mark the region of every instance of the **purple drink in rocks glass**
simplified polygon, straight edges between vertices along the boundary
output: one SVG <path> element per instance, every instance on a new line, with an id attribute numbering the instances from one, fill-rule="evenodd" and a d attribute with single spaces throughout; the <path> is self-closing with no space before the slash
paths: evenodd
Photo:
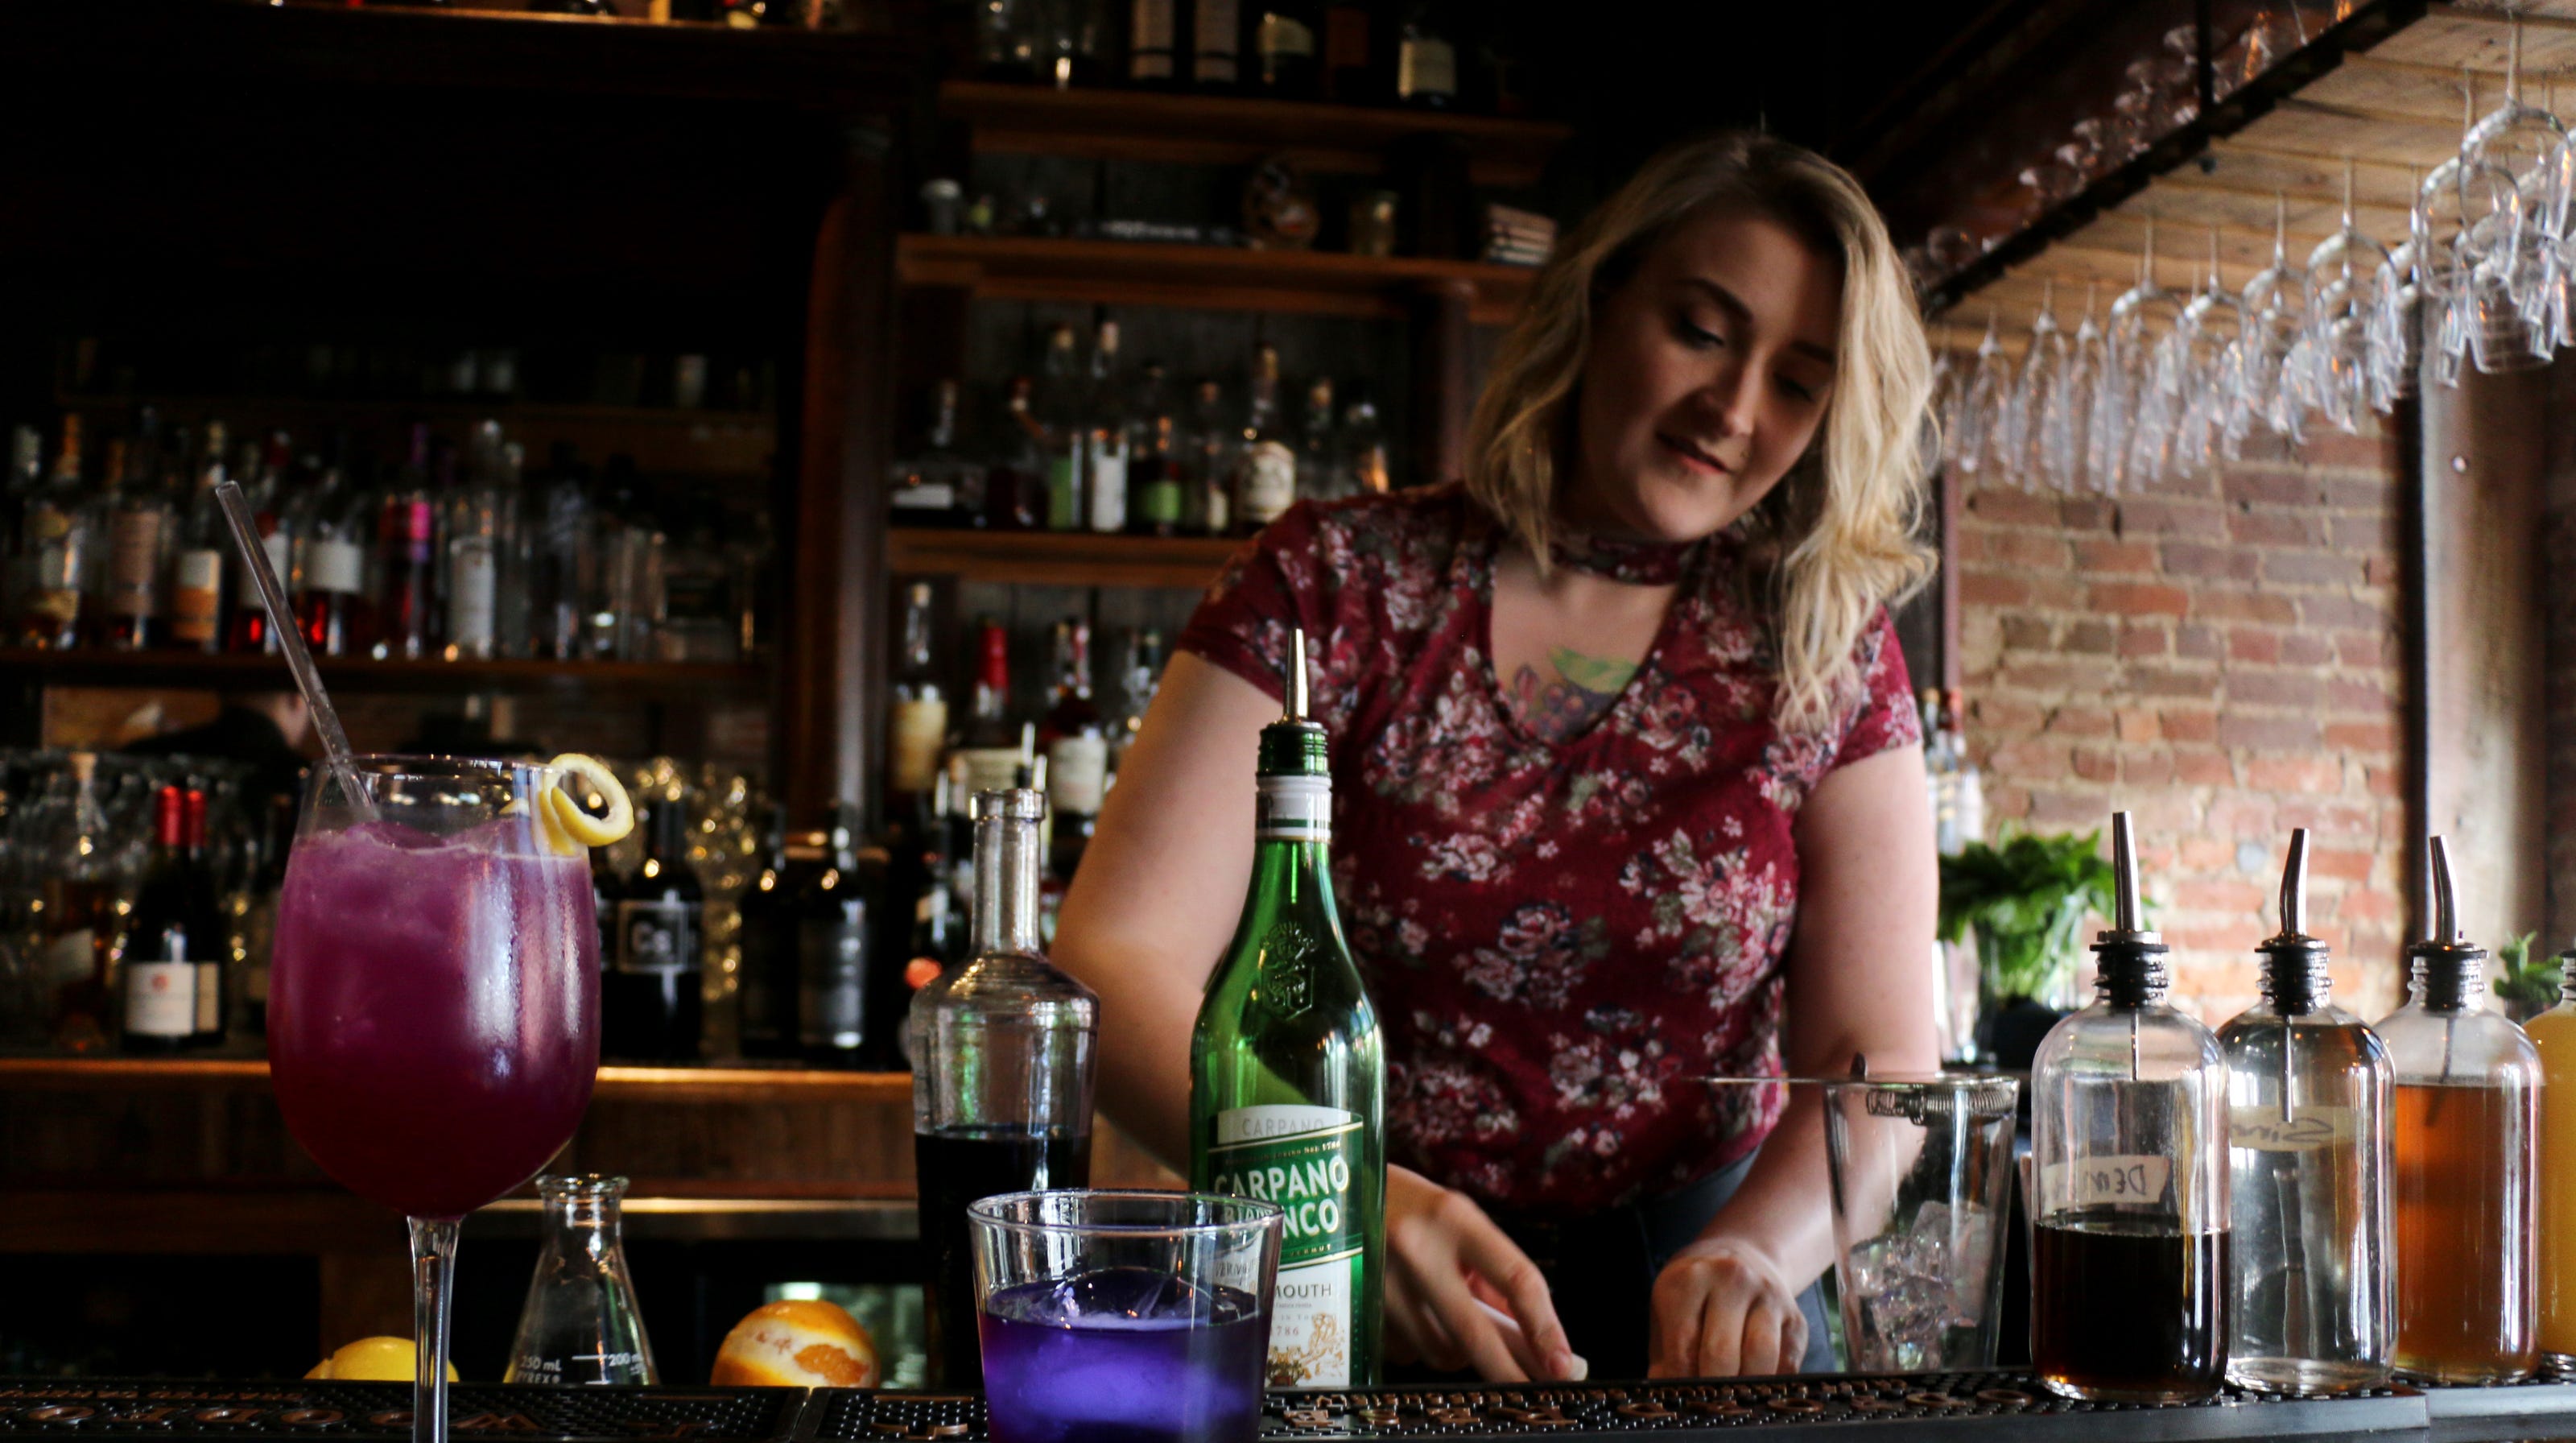
<path id="1" fill-rule="evenodd" d="M 998 1443 L 1251 1443 L 1258 1435 L 1272 1297 L 1283 1219 L 1277 1206 L 1257 1200 L 1187 1194 L 1067 1190 L 994 1196 L 971 1205 L 983 1370 L 992 1438 Z"/>

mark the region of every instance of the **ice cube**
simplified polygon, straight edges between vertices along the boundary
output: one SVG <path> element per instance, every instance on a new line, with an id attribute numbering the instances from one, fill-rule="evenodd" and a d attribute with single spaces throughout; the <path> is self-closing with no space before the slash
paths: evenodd
<path id="1" fill-rule="evenodd" d="M 1218 1295 L 1196 1287 L 1178 1275 L 1162 1269 L 1122 1266 L 1089 1271 L 1054 1282 L 1041 1309 L 1046 1321 L 1071 1326 L 1120 1319 L 1188 1322 L 1202 1326 L 1221 1321 Z"/>

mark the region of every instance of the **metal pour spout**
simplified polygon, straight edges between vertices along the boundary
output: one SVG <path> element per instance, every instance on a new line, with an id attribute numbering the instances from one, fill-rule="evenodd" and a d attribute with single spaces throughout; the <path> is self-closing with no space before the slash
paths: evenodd
<path id="1" fill-rule="evenodd" d="M 2281 935 L 2285 937 L 2301 937 L 2306 935 L 2304 924 L 2310 831 L 2305 828 L 2296 828 L 2293 833 L 2281 885 L 2280 901 Z"/>
<path id="2" fill-rule="evenodd" d="M 2430 869 L 2434 900 L 2431 932 L 2428 941 L 2455 947 L 2465 941 L 2458 919 L 2456 899 L 2445 837 L 2436 834 L 2430 838 Z"/>
<path id="3" fill-rule="evenodd" d="M 1284 689 L 1286 706 L 1282 720 L 1301 722 L 1308 719 L 1310 712 L 1309 686 L 1306 659 L 1306 636 L 1301 626 L 1292 629 L 1290 663 Z"/>
<path id="4" fill-rule="evenodd" d="M 2143 926 L 2142 885 L 2130 813 L 2122 811 L 2114 814 L 2112 821 L 2112 845 L 2115 886 L 2114 927 L 2100 935 L 2100 942 L 2161 944 L 2160 934 Z"/>

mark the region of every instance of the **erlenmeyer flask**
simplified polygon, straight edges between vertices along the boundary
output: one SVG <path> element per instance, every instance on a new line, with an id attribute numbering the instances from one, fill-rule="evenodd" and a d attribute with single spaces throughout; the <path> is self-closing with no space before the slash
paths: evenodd
<path id="1" fill-rule="evenodd" d="M 540 1177 L 537 1186 L 544 1205 L 545 1235 L 504 1377 L 504 1382 L 585 1385 L 651 1385 L 659 1380 L 622 1249 L 620 1206 L 628 1181 L 620 1176 Z"/>

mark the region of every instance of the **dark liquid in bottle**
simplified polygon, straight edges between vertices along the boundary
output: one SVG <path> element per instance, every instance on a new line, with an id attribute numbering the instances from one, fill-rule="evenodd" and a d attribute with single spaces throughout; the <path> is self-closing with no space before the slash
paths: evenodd
<path id="1" fill-rule="evenodd" d="M 2032 1344 L 2035 1369 L 2049 1386 L 2089 1400 L 2153 1402 L 2203 1398 L 2218 1392 L 2225 1368 L 2225 1309 L 2230 1283 L 2226 1232 L 2183 1234 L 2131 1219 L 2089 1218 L 2073 1213 L 2068 1221 L 2034 1228 Z"/>
<path id="2" fill-rule="evenodd" d="M 2396 1294 L 2393 1365 L 2411 1377 L 2447 1383 L 2489 1383 L 2524 1377 L 2535 1367 L 2534 1300 L 2511 1280 L 2531 1277 L 2527 1157 L 2532 1092 L 2485 1086 L 2401 1084 L 2394 1089 L 2392 1194 L 2394 1205 Z"/>
<path id="3" fill-rule="evenodd" d="M 1034 1136 L 1007 1130 L 960 1129 L 948 1132 L 915 1134 L 920 1228 L 928 1265 L 925 1317 L 931 1385 L 948 1389 L 976 1389 L 982 1386 L 969 1205 L 985 1197 L 1020 1191 L 1085 1187 L 1088 1181 L 1090 1136 Z"/>

